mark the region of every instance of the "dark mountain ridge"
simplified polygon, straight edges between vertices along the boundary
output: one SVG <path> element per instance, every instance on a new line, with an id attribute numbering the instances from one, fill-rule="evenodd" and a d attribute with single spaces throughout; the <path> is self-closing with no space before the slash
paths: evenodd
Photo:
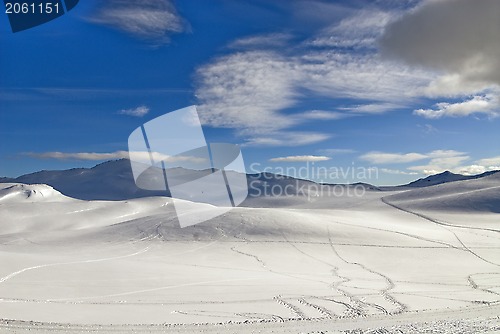
<path id="1" fill-rule="evenodd" d="M 119 200 L 155 196 L 170 196 L 169 191 L 152 191 L 140 189 L 135 184 L 129 160 L 123 159 L 101 163 L 91 168 L 77 168 L 59 171 L 49 171 L 45 170 L 25 175 L 15 178 L 0 178 L 0 183 L 48 184 L 66 196 L 84 200 Z M 352 187 L 361 186 L 368 191 L 379 191 L 426 187 L 445 183 L 485 177 L 500 172 L 496 171 L 487 172 L 479 175 L 467 176 L 452 173 L 448 171 L 417 180 L 406 185 L 391 187 L 379 187 L 364 183 L 357 183 L 349 185 L 321 184 L 306 180 L 269 173 L 247 174 L 247 178 L 250 196 L 263 193 L 262 188 L 270 188 L 276 185 L 283 187 L 287 186 L 292 193 L 296 191 L 298 195 L 302 186 L 333 186 Z M 194 172 L 177 167 L 174 172 L 181 178 Z M 195 171 L 202 176 L 210 171 Z"/>

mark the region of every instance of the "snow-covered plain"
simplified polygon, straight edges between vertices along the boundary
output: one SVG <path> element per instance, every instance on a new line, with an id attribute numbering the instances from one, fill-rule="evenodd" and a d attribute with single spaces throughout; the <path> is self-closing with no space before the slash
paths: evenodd
<path id="1" fill-rule="evenodd" d="M 366 333 L 393 333 L 418 333 L 425 330 L 462 333 L 495 332 L 500 330 L 500 214 L 500 177 L 496 174 L 475 180 L 459 181 L 418 189 L 391 192 L 367 191 L 362 197 L 326 196 L 268 199 L 273 205 L 263 205 L 266 199 L 249 199 L 246 204 L 210 221 L 182 229 L 178 225 L 171 200 L 165 196 L 109 202 L 72 199 L 45 185 L 0 184 L 0 319 L 0 332 L 85 332 L 89 330 L 107 332 L 211 332 L 340 333 Z M 185 202 L 196 214 L 207 208 L 207 204 Z"/>

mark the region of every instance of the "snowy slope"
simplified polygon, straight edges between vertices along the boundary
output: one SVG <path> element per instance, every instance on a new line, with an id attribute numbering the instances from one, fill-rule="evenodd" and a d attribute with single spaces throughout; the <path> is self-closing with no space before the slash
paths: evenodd
<path id="1" fill-rule="evenodd" d="M 498 173 L 498 171 L 491 171 L 487 172 L 477 175 L 465 175 L 455 174 L 446 170 L 445 172 L 438 174 L 429 176 L 425 178 L 414 181 L 401 187 L 426 187 L 441 184 L 458 181 L 478 179 L 492 175 Z"/>
<path id="2" fill-rule="evenodd" d="M 394 195 L 386 197 L 387 201 L 394 203 L 409 209 L 424 210 L 434 210 L 460 212 L 489 212 L 500 213 L 500 173 L 495 173 L 480 178 L 451 182 L 423 188 L 414 189 Z"/>
<path id="3" fill-rule="evenodd" d="M 92 168 L 81 168 L 58 171 L 42 171 L 31 174 L 24 175 L 14 179 L 0 179 L 0 182 L 8 182 L 30 184 L 48 184 L 63 194 L 70 197 L 85 200 L 122 200 L 155 196 L 170 196 L 169 191 L 149 191 L 138 188 L 134 181 L 129 161 L 124 159 L 102 163 Z M 267 173 L 248 174 L 247 178 L 250 196 L 243 206 L 282 206 L 298 204 L 303 202 L 304 196 L 313 197 L 314 189 L 322 188 L 319 184 L 309 181 Z M 480 179 L 489 175 L 494 175 L 498 171 L 494 171 L 474 176 L 465 176 L 446 172 L 415 181 L 409 184 L 397 187 L 376 187 L 370 184 L 336 185 L 323 185 L 327 188 L 336 189 L 344 188 L 362 187 L 367 191 L 389 191 L 402 190 L 410 188 L 420 188 L 463 180 Z M 206 175 L 210 171 L 193 171 L 178 168 L 168 171 L 178 180 L 193 178 L 193 173 L 197 174 L 195 178 Z M 288 199 L 284 202 L 279 190 L 287 188 L 287 194 L 299 195 L 293 200 Z M 263 202 L 258 199 L 262 197 L 273 197 L 270 201 Z"/>
<path id="4" fill-rule="evenodd" d="M 48 231 L 68 229 L 72 230 L 114 224 L 133 219 L 171 210 L 171 202 L 170 198 L 160 197 L 109 202 L 105 201 L 82 201 L 65 196 L 47 185 L 36 184 L 32 185 L 18 184 L 0 184 L 0 215 L 1 219 L 0 230 L 0 235 L 15 233 L 33 233 L 42 234 Z"/>
<path id="5" fill-rule="evenodd" d="M 135 183 L 129 161 L 125 159 L 114 161 L 109 161 L 98 165 L 92 168 L 82 168 L 59 171 L 42 171 L 21 176 L 15 179 L 9 179 L 8 182 L 31 184 L 46 184 L 52 186 L 63 194 L 70 197 L 83 200 L 120 200 L 156 196 L 169 196 L 169 191 L 149 191 L 138 188 Z M 320 187 L 314 182 L 268 173 L 259 174 L 248 174 L 247 178 L 250 198 L 267 197 L 280 197 L 280 190 L 286 189 L 287 195 L 298 195 L 297 201 L 303 202 L 304 196 L 309 196 L 309 192 Z M 176 168 L 169 170 L 169 175 L 173 175 L 177 181 L 200 178 L 210 172 L 209 170 L 197 171 Z M 378 190 L 378 188 L 365 184 L 359 184 L 357 188 L 362 187 L 368 190 Z M 243 205 L 250 206 L 255 205 L 256 201 L 248 201 Z M 284 201 L 280 206 L 287 205 Z"/>
<path id="6" fill-rule="evenodd" d="M 48 185 L 40 184 L 24 185 L 26 184 L 4 184 L 0 184 L 0 203 L 36 202 L 60 202 L 70 200 L 70 199 Z"/>
<path id="7" fill-rule="evenodd" d="M 485 199 L 498 180 L 498 175 L 478 180 L 463 181 L 398 193 L 370 191 L 359 197 L 352 197 L 346 192 L 342 195 L 276 196 L 271 200 L 281 208 L 240 207 L 211 220 L 183 229 L 179 228 L 171 198 L 155 197 L 118 201 L 84 201 L 65 197 L 50 187 L 41 185 L 3 184 L 0 191 L 0 318 L 66 324 L 153 324 L 234 322 L 247 324 L 249 333 L 257 323 L 277 323 L 300 320 L 302 324 L 314 324 L 319 319 L 328 320 L 356 319 L 362 323 L 372 318 L 385 319 L 410 311 L 457 309 L 466 306 L 476 307 L 498 301 L 500 256 L 496 229 L 498 214 L 480 214 L 483 223 L 489 225 L 489 230 L 468 230 L 471 220 L 468 212 L 461 213 L 460 228 L 442 226 L 430 220 L 392 207 L 381 200 L 383 196 L 407 203 L 424 200 L 424 196 L 431 196 L 431 202 L 446 195 L 474 191 Z M 190 215 L 202 215 L 210 206 L 206 204 L 185 202 Z M 453 217 L 447 217 L 449 223 L 456 223 Z"/>
<path id="8" fill-rule="evenodd" d="M 50 185 L 65 195 L 71 197 L 84 200 L 120 200 L 152 196 L 162 196 L 169 195 L 164 192 L 155 192 L 138 189 L 134 182 L 129 160 L 121 159 L 123 160 L 111 161 L 100 164 L 92 168 L 81 168 L 59 171 L 42 171 L 31 174 L 27 174 L 10 181 L 19 183 L 30 184 L 38 184 L 40 183 Z"/>

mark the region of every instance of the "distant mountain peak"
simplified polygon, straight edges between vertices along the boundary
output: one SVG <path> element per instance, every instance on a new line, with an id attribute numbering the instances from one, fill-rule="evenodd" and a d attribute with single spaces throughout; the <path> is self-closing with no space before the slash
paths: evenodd
<path id="1" fill-rule="evenodd" d="M 100 163 L 91 168 L 78 168 L 56 171 L 41 171 L 21 176 L 17 178 L 0 178 L 0 183 L 48 184 L 67 196 L 85 200 L 123 200 L 135 198 L 154 196 L 171 196 L 168 191 L 151 191 L 140 189 L 135 184 L 130 162 L 128 159 L 117 159 Z M 363 183 L 356 183 L 349 186 L 363 186 L 366 190 L 382 191 L 409 187 L 412 188 L 426 187 L 451 182 L 485 177 L 500 172 L 498 171 L 490 171 L 476 176 L 465 176 L 447 171 L 438 174 L 425 177 L 405 185 L 393 187 L 379 187 Z M 315 182 L 292 177 L 265 172 L 253 174 L 248 174 L 247 178 L 253 185 L 249 184 L 249 191 L 252 192 L 253 186 L 268 186 L 277 183 L 281 185 L 288 184 L 309 184 Z M 188 177 L 188 170 L 180 168 L 171 169 L 179 178 Z M 336 184 L 323 184 L 328 187 Z M 206 174 L 207 170 L 198 172 Z"/>
<path id="2" fill-rule="evenodd" d="M 477 179 L 491 175 L 500 172 L 498 171 L 489 171 L 481 174 L 475 175 L 463 175 L 454 173 L 450 171 L 445 171 L 438 174 L 428 176 L 412 182 L 405 186 L 412 187 L 424 187 L 446 183 L 465 180 Z"/>

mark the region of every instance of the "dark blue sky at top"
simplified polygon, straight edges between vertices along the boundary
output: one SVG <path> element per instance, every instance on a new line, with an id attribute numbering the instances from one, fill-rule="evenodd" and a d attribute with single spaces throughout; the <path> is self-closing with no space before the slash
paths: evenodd
<path id="1" fill-rule="evenodd" d="M 98 9 L 99 1 L 82 0 L 71 12 L 49 23 L 21 32 L 12 34 L 6 14 L 0 14 L 0 176 L 15 176 L 44 169 L 61 169 L 73 167 L 90 167 L 100 162 L 65 159 L 42 159 L 31 157 L 26 153 L 61 152 L 94 152 L 101 153 L 127 150 L 128 134 L 145 122 L 170 111 L 199 103 L 196 94 L 197 83 L 196 70 L 220 56 L 236 52 L 227 46 L 239 38 L 283 31 L 293 35 L 301 41 L 315 32 L 339 21 L 351 11 L 368 6 L 365 1 L 337 2 L 338 10 L 325 13 L 300 13 L 286 1 L 175 1 L 177 12 L 186 22 L 185 32 L 169 35 L 170 42 L 160 46 L 103 25 L 95 24 L 89 20 Z M 327 161 L 315 163 L 322 166 L 369 166 L 374 165 L 358 157 L 370 151 L 396 152 L 430 152 L 436 150 L 454 150 L 468 153 L 470 161 L 499 155 L 497 145 L 489 145 L 499 141 L 497 120 L 462 118 L 445 118 L 429 120 L 414 116 L 411 108 L 386 113 L 363 115 L 336 120 L 309 121 L 291 128 L 297 131 L 312 131 L 332 134 L 331 138 L 316 143 L 297 146 L 243 146 L 246 164 L 259 163 L 263 166 L 277 166 L 267 160 L 277 157 L 300 155 L 324 155 L 324 149 L 350 150 Z M 334 109 L 362 102 L 352 98 L 316 96 L 312 95 L 301 100 L 300 104 L 283 112 L 291 115 L 304 109 Z M 244 139 L 233 129 L 206 126 L 204 130 L 208 141 L 244 144 Z M 398 183 L 424 176 L 418 175 L 383 175 L 373 183 Z M 120 110 L 134 108 L 146 104 L 151 111 L 142 118 L 119 114 Z M 439 100 L 420 99 L 418 107 L 429 107 Z M 397 164 L 387 169 L 400 169 Z"/>

